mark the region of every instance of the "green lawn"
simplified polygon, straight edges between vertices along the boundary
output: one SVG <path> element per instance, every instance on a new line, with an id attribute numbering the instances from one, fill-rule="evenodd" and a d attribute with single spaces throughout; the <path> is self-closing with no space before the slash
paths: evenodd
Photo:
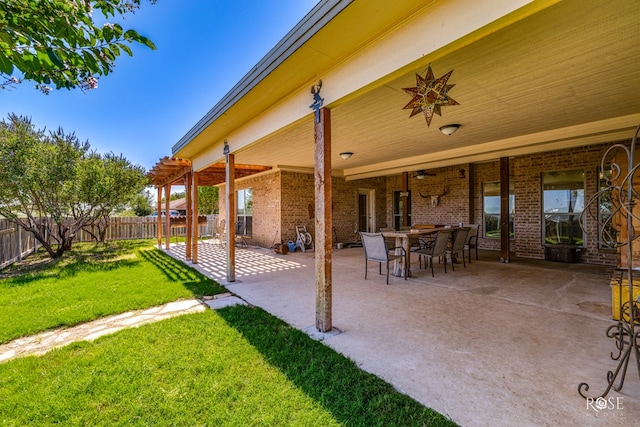
<path id="1" fill-rule="evenodd" d="M 0 344 L 16 338 L 62 326 L 70 326 L 105 316 L 162 304 L 184 298 L 189 298 L 225 292 L 217 283 L 154 248 L 152 240 L 113 242 L 106 245 L 76 244 L 72 251 L 59 260 L 34 263 L 28 268 L 18 266 L 2 271 L 5 278 L 0 279 Z M 44 254 L 37 254 L 34 258 L 38 260 Z"/>
<path id="2" fill-rule="evenodd" d="M 174 426 L 333 426 L 449 426 L 454 424 L 443 416 L 426 408 L 373 375 L 362 371 L 350 360 L 258 308 L 238 306 L 215 311 L 185 315 L 115 333 L 92 342 L 81 342 L 38 356 L 19 358 L 0 364 L 0 426 L 38 425 L 93 426 L 131 425 Z M 124 311 L 153 303 L 151 295 L 166 294 L 158 299 L 206 294 L 223 288 L 151 247 L 149 242 L 117 244 L 109 250 L 79 247 L 68 259 L 36 268 L 25 274 L 15 271 L 16 276 L 0 280 L 3 302 L 7 289 L 21 303 L 12 308 L 12 316 L 1 313 L 0 325 L 19 331 L 48 329 L 56 322 L 49 319 L 40 326 L 30 321 L 33 312 L 28 294 L 48 294 L 39 299 L 51 319 L 56 312 L 71 313 L 69 323 L 100 316 L 102 311 Z M 78 290 L 102 286 L 103 281 L 118 289 Z M 104 308 L 96 308 L 105 291 L 109 296 Z M 82 301 L 81 294 L 91 301 Z"/>

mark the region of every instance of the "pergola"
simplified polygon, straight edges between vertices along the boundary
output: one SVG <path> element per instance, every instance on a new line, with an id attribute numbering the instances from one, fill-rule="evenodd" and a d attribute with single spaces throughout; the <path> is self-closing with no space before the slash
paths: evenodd
<path id="1" fill-rule="evenodd" d="M 194 171 L 191 160 L 165 156 L 147 173 L 150 183 L 157 188 L 158 236 L 158 246 L 162 247 L 162 196 L 164 188 L 165 202 L 165 212 L 169 212 L 171 186 L 176 185 L 185 186 L 187 208 L 186 221 L 187 234 L 186 239 L 186 258 L 197 264 L 198 215 L 197 211 L 198 201 L 198 194 L 197 187 L 202 186 L 214 186 L 219 184 L 226 183 L 227 192 L 234 187 L 233 182 L 237 179 L 272 169 L 268 166 L 252 165 L 235 165 L 233 161 L 224 163 L 215 163 L 199 171 Z M 235 234 L 235 214 L 228 217 L 227 226 L 227 239 L 228 257 L 233 258 Z M 170 215 L 166 214 L 165 219 L 166 230 L 170 230 Z M 165 247 L 169 250 L 170 240 L 168 231 L 165 235 Z"/>

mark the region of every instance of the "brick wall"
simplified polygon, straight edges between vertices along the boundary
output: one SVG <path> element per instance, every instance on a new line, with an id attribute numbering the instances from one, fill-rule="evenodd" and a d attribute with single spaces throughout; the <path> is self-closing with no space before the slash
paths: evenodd
<path id="1" fill-rule="evenodd" d="M 280 189 L 281 175 L 279 171 L 263 174 L 253 177 L 244 178 L 236 182 L 236 190 L 251 188 L 253 193 L 253 234 L 251 240 L 251 244 L 264 247 L 271 247 L 276 236 L 279 243 L 280 239 L 280 218 L 282 209 Z M 226 218 L 226 185 L 221 185 L 219 192 L 219 219 Z"/>
<path id="2" fill-rule="evenodd" d="M 435 176 L 427 176 L 422 179 L 415 178 L 411 172 L 409 179 L 409 188 L 411 195 L 411 224 L 456 224 L 461 222 L 470 223 L 469 185 L 471 177 L 468 164 L 458 166 L 435 169 L 428 171 L 435 173 Z M 396 175 L 387 177 L 387 223 L 393 227 L 393 191 L 402 191 L 402 175 Z M 465 169 L 465 178 L 460 178 L 459 169 Z M 437 204 L 432 204 L 432 196 L 438 196 Z"/>
<path id="3" fill-rule="evenodd" d="M 376 204 L 376 220 L 378 229 L 386 221 L 385 194 L 385 186 L 386 178 L 382 177 L 353 181 L 347 181 L 343 178 L 333 176 L 332 208 L 333 224 L 335 230 L 337 242 L 356 242 L 356 232 L 358 224 L 358 189 L 370 189 L 375 190 Z M 315 239 L 315 216 L 314 178 L 312 174 L 308 174 L 282 171 L 282 228 L 284 236 L 289 236 L 290 241 L 296 239 L 295 225 L 306 225 L 307 229 Z"/>
<path id="4" fill-rule="evenodd" d="M 386 181 L 386 177 L 372 178 L 354 181 L 347 181 L 343 178 L 333 177 L 333 226 L 335 229 L 337 242 L 355 242 L 358 237 L 356 233 L 358 229 L 358 201 L 359 193 L 374 190 L 375 194 L 375 219 L 376 223 L 374 227 L 376 231 L 385 225 L 386 221 L 386 194 L 385 196 Z"/>
<path id="5" fill-rule="evenodd" d="M 514 185 L 515 201 L 515 237 L 512 241 L 511 248 L 517 256 L 540 259 L 544 259 L 544 247 L 542 243 L 542 198 L 541 177 L 543 172 L 571 169 L 582 169 L 586 172 L 585 183 L 585 197 L 587 201 L 597 190 L 597 170 L 603 154 L 611 144 L 596 145 L 516 157 L 510 160 L 510 176 Z M 500 165 L 498 160 L 474 165 L 474 222 L 482 224 L 483 218 L 483 182 L 500 181 Z M 598 231 L 597 224 L 593 219 L 588 219 L 584 250 L 581 255 L 584 262 L 611 265 L 615 263 L 615 251 L 598 248 L 597 235 Z M 500 250 L 500 240 L 483 238 L 481 232 L 479 242 L 479 248 Z"/>
<path id="6" fill-rule="evenodd" d="M 296 226 L 305 226 L 315 240 L 315 210 L 314 179 L 313 174 L 285 171 L 274 172 L 240 180 L 236 184 L 236 190 L 253 188 L 253 235 L 251 243 L 258 246 L 271 247 L 275 238 L 276 242 L 296 241 Z M 376 216 L 379 229 L 386 221 L 385 177 L 346 182 L 345 178 L 333 177 L 333 221 L 338 242 L 352 242 L 356 240 L 354 232 L 357 228 L 358 196 L 358 189 L 374 189 L 376 196 Z M 225 218 L 225 187 L 223 184 L 220 188 L 220 198 L 219 205 L 220 219 Z"/>
<path id="7" fill-rule="evenodd" d="M 542 202 L 541 173 L 570 169 L 583 169 L 585 173 L 585 199 L 588 200 L 597 190 L 597 171 L 603 154 L 611 144 L 601 144 L 518 157 L 513 160 L 513 177 L 515 185 L 515 251 L 518 256 L 537 258 L 544 258 L 544 247 L 542 243 Z M 585 238 L 585 249 L 581 255 L 582 261 L 597 264 L 615 264 L 615 251 L 598 248 L 597 227 L 596 220 L 587 217 L 587 234 Z"/>
<path id="8" fill-rule="evenodd" d="M 515 235 L 511 248 L 517 256 L 543 259 L 545 254 L 542 239 L 541 173 L 566 169 L 583 169 L 586 174 L 586 200 L 597 191 L 597 170 L 603 154 L 611 144 L 596 145 L 516 157 L 510 160 L 510 175 L 515 189 Z M 409 184 L 412 206 L 412 223 L 454 224 L 459 222 L 483 224 L 483 183 L 500 180 L 500 164 L 497 160 L 472 165 L 467 164 L 430 170 L 437 176 L 428 176 L 421 180 L 411 177 Z M 271 247 L 275 235 L 277 241 L 296 240 L 295 225 L 305 225 L 315 239 L 314 219 L 315 211 L 313 174 L 284 171 L 277 171 L 238 181 L 237 189 L 252 188 L 254 200 L 253 244 L 265 247 Z M 358 225 L 358 190 L 375 189 L 377 228 L 393 225 L 393 192 L 402 190 L 402 175 L 392 176 L 353 181 L 333 176 L 333 222 L 338 242 L 353 242 L 356 238 L 354 232 Z M 614 265 L 616 257 L 614 250 L 598 249 L 596 222 L 591 218 L 587 223 L 586 247 L 582 254 L 582 260 L 589 263 Z M 500 239 L 484 239 L 481 227 L 479 241 L 480 249 L 500 250 Z M 221 186 L 220 218 L 224 218 L 224 186 Z M 439 195 L 439 202 L 434 207 L 431 200 L 432 195 Z M 465 178 L 459 176 L 459 169 L 465 169 Z"/>
<path id="9" fill-rule="evenodd" d="M 313 174 L 282 171 L 281 176 L 282 208 L 281 216 L 279 220 L 281 227 L 283 239 L 286 242 L 290 240 L 295 241 L 297 236 L 295 226 L 306 226 L 307 231 L 311 234 L 315 243 L 315 223 L 314 217 L 315 213 L 314 184 L 314 178 Z"/>

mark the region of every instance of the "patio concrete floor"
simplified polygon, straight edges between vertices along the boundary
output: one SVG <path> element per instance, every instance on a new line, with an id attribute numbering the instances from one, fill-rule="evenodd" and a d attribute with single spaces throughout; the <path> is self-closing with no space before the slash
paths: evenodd
<path id="1" fill-rule="evenodd" d="M 610 272 L 601 267 L 520 260 L 507 264 L 498 263 L 498 253 L 481 251 L 480 260 L 446 273 L 437 265 L 434 279 L 429 270 L 419 270 L 416 257 L 412 257 L 412 279 L 391 277 L 389 286 L 385 285 L 385 277 L 377 275 L 377 265 L 370 263 L 368 280 L 364 280 L 364 258 L 362 248 L 348 248 L 333 251 L 333 325 L 337 333 L 320 337 L 326 345 L 355 361 L 359 367 L 380 377 L 423 404 L 436 410 L 464 426 L 535 426 L 640 425 L 640 381 L 633 354 L 622 392 L 610 391 L 604 409 L 578 395 L 578 383 L 587 382 L 596 397 L 606 389 L 607 371 L 615 369 L 617 363 L 610 358 L 616 343 L 605 335 L 607 328 L 614 323 L 611 319 Z M 227 287 L 232 293 L 280 318 L 295 327 L 308 332 L 315 332 L 314 252 L 280 255 L 263 248 L 236 249 L 236 283 L 225 282 L 225 250 L 211 243 L 200 243 L 198 269 Z M 184 244 L 171 245 L 170 255 L 184 260 Z"/>

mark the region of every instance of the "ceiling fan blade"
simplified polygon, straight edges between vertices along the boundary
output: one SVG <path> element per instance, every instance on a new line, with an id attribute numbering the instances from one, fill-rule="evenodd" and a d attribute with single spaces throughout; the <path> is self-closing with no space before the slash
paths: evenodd
<path id="1" fill-rule="evenodd" d="M 413 176 L 415 178 L 423 179 L 425 176 L 435 176 L 437 175 L 433 172 L 428 172 L 425 170 L 418 170 Z"/>

